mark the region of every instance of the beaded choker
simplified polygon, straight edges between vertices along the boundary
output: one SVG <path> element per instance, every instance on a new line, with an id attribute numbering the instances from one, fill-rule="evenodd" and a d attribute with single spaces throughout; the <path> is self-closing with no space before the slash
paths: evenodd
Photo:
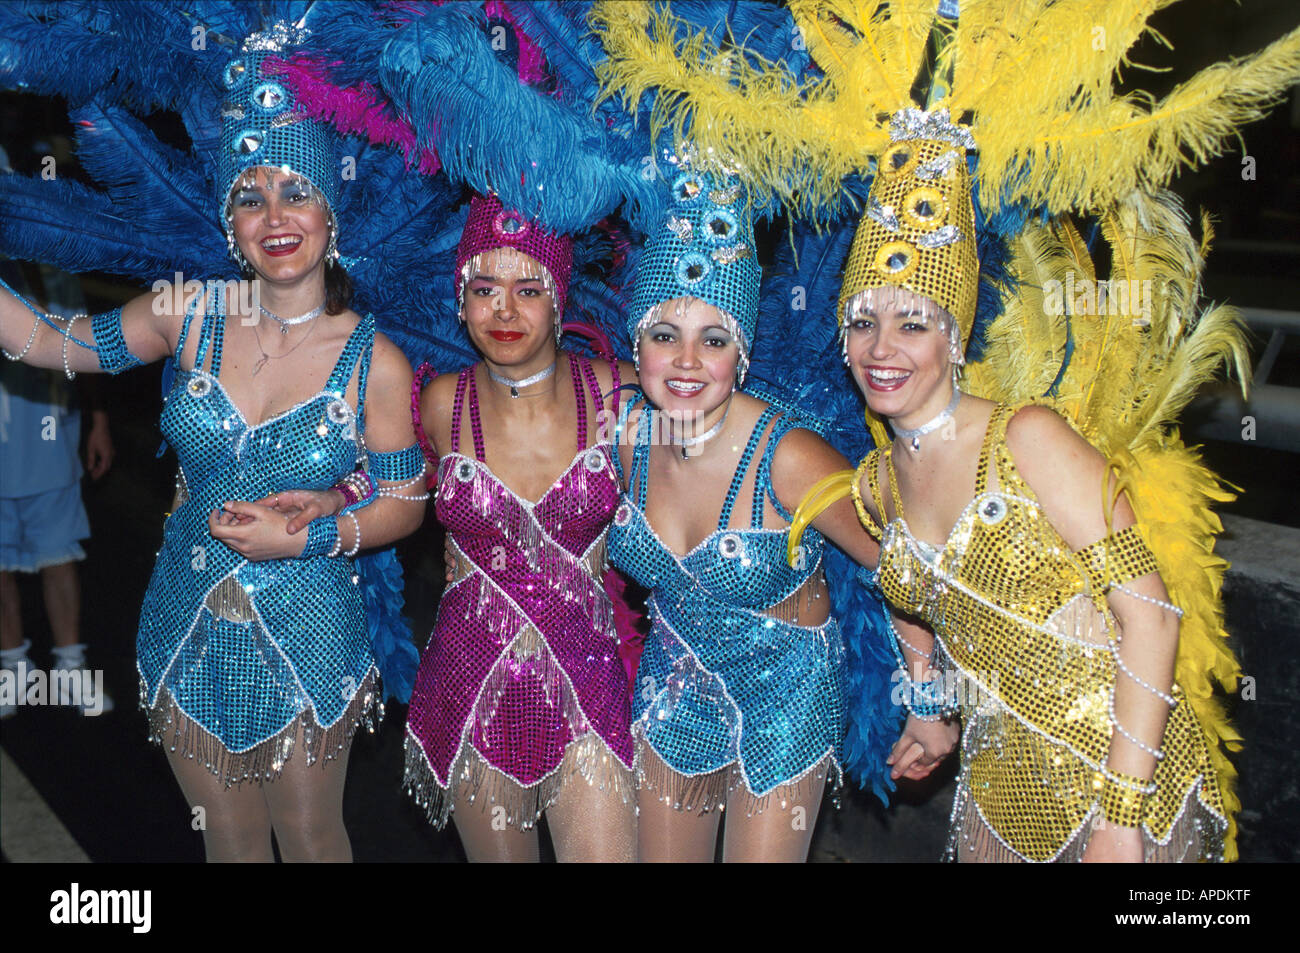
<path id="1" fill-rule="evenodd" d="M 258 308 L 261 313 L 275 321 L 279 326 L 279 332 L 283 335 L 287 335 L 289 327 L 305 323 L 319 316 L 325 310 L 325 302 L 319 306 L 304 314 L 295 317 L 285 318 L 271 312 L 259 304 Z"/>
<path id="2" fill-rule="evenodd" d="M 511 399 L 520 397 L 519 388 L 526 387 L 549 378 L 556 370 L 556 364 L 554 360 L 548 367 L 526 378 L 517 380 L 508 378 L 493 371 L 489 365 L 487 368 L 490 378 L 495 382 L 509 387 Z"/>
<path id="3" fill-rule="evenodd" d="M 950 401 L 943 411 L 919 428 L 910 430 L 894 426 L 896 436 L 908 442 L 912 451 L 917 453 L 920 448 L 920 438 L 943 426 L 951 419 L 960 399 L 962 392 L 954 386 L 952 397 Z"/>
<path id="4" fill-rule="evenodd" d="M 721 419 L 704 433 L 693 437 L 682 437 L 679 442 L 682 459 L 688 460 L 687 448 L 702 444 L 716 437 L 721 431 L 726 422 L 730 408 L 731 400 L 729 399 Z"/>

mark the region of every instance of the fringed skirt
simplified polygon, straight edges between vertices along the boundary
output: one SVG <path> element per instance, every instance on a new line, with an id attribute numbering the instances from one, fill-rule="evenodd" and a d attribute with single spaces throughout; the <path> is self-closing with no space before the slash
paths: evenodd
<path id="1" fill-rule="evenodd" d="M 444 594 L 435 630 L 421 662 L 408 714 L 404 786 L 437 829 L 444 827 L 455 803 L 475 803 L 485 810 L 503 806 L 507 825 L 518 830 L 530 830 L 544 811 L 558 800 L 566 783 L 580 778 L 628 804 L 634 799 L 628 689 L 610 609 L 603 588 L 569 599 L 556 592 L 539 593 L 536 604 L 523 605 L 482 572 L 461 560 L 461 575 Z"/>
<path id="2" fill-rule="evenodd" d="M 691 628 L 690 642 L 655 608 L 636 680 L 646 704 L 636 724 L 638 788 L 684 812 L 705 813 L 735 802 L 733 792 L 742 792 L 743 809 L 749 817 L 766 809 L 774 796 L 778 802 L 806 799 L 828 781 L 834 795 L 842 783 L 840 752 L 844 736 L 843 649 L 838 626 L 833 619 L 811 628 L 769 617 L 742 631 L 729 631 L 709 619 Z"/>
<path id="3" fill-rule="evenodd" d="M 162 595 L 152 585 L 137 642 L 142 706 L 149 715 L 151 740 L 186 758 L 197 759 L 228 786 L 248 781 L 274 781 L 292 756 L 300 736 L 308 764 L 337 757 L 363 724 L 373 732 L 383 713 L 382 695 L 356 586 L 335 578 L 345 567 L 326 566 L 331 575 L 304 578 L 299 566 L 287 577 L 273 564 L 250 564 L 223 579 L 206 593 L 187 630 L 174 638 L 148 609 Z"/>
<path id="4" fill-rule="evenodd" d="M 336 721 L 322 726 L 317 720 L 315 708 L 309 707 L 274 736 L 243 751 L 231 751 L 221 740 L 185 714 L 164 687 L 156 704 L 148 705 L 143 682 L 141 703 L 149 719 L 149 740 L 184 758 L 192 759 L 203 765 L 228 787 L 247 781 L 267 782 L 276 780 L 293 755 L 300 734 L 307 766 L 335 759 L 349 746 L 358 729 L 364 726 L 371 734 L 375 732 L 384 714 L 377 670 L 371 670 Z"/>

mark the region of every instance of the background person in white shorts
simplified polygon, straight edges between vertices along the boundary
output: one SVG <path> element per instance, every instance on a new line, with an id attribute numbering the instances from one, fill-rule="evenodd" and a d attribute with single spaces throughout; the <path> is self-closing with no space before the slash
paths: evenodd
<path id="1" fill-rule="evenodd" d="M 36 669 L 29 656 L 31 640 L 24 638 L 17 572 L 39 573 L 53 644 L 51 670 L 88 671 L 80 629 L 81 599 L 77 562 L 86 556 L 78 541 L 89 537 L 90 529 L 81 496 L 80 419 L 74 388 L 58 373 L 0 361 L 0 666 L 16 673 L 24 663 L 28 674 Z M 15 261 L 0 261 L 0 273 L 16 288 L 37 283 L 24 278 L 37 278 L 44 288 L 30 288 L 52 313 L 68 315 L 84 309 L 79 285 L 72 275 L 45 267 L 33 275 L 34 264 L 22 270 Z M 113 453 L 106 412 L 97 408 L 91 411 L 92 422 L 85 449 L 86 469 L 95 480 L 109 469 Z M 78 700 L 83 714 L 112 710 L 113 703 L 93 677 L 82 680 Z M 18 705 L 7 698 L 0 700 L 0 718 L 15 714 Z M 47 704 L 70 700 L 47 698 Z"/>

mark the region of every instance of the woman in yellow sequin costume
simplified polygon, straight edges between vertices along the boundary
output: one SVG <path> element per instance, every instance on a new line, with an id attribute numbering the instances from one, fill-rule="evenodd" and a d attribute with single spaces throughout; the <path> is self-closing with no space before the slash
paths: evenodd
<path id="1" fill-rule="evenodd" d="M 795 35 L 820 72 L 794 83 L 778 64 L 756 63 L 676 22 L 670 9 L 600 0 L 591 19 L 608 57 L 600 72 L 607 91 L 632 101 L 651 86 L 659 93 L 652 119 L 745 169 L 757 201 L 775 198 L 794 214 L 827 223 L 845 212 L 853 175 L 874 176 L 846 270 L 838 311 L 850 363 L 872 411 L 892 422 L 895 440 L 851 473 L 820 481 L 796 514 L 791 534 L 847 492 L 856 494 L 862 519 L 883 540 L 878 579 L 895 605 L 932 626 L 934 643 L 909 620 L 898 641 L 911 708 L 938 719 L 955 694 L 966 735 L 952 851 L 963 860 L 1235 858 L 1233 771 L 1224 750 L 1239 746 L 1219 700 L 1241 671 L 1226 645 L 1220 588 L 1226 563 L 1212 551 L 1221 524 L 1209 507 L 1232 497 L 1177 435 L 1177 415 L 1223 360 L 1244 367 L 1241 331 L 1231 308 L 1198 309 L 1199 277 L 1210 234 L 1195 242 L 1178 203 L 1160 191 L 1177 169 L 1222 153 L 1240 126 L 1257 118 L 1300 78 L 1300 28 L 1250 56 L 1206 67 L 1159 98 L 1123 88 L 1120 77 L 1161 2 L 1122 0 L 1009 4 L 1002 0 L 789 0 Z M 976 226 L 1009 253 L 1007 284 L 981 296 Z M 1099 281 L 1089 252 L 1069 217 L 1093 215 L 1110 250 L 1110 281 Z M 978 308 L 985 354 L 960 374 L 963 397 L 951 370 L 962 362 Z M 919 736 L 906 756 L 924 762 L 935 754 Z M 890 440 L 881 419 L 868 414 L 878 447 Z M 989 279 L 1001 270 L 996 256 L 985 256 Z M 1100 288 L 1122 295 L 1104 305 Z"/>
<path id="2" fill-rule="evenodd" d="M 900 112 L 849 256 L 839 305 L 847 360 L 871 413 L 888 421 L 895 438 L 866 457 L 849 485 L 863 523 L 882 545 L 876 580 L 895 611 L 928 625 L 935 637 L 899 639 L 899 649 L 916 681 L 904 685 L 928 706 L 950 703 L 961 712 L 962 753 L 949 854 L 963 861 L 1177 861 L 1222 858 L 1228 819 L 1206 736 L 1174 676 L 1181 612 L 1171 601 L 1143 532 L 1105 457 L 1050 407 L 990 401 L 961 393 L 957 378 L 974 318 L 978 270 L 965 147 L 970 135 L 941 113 Z"/>

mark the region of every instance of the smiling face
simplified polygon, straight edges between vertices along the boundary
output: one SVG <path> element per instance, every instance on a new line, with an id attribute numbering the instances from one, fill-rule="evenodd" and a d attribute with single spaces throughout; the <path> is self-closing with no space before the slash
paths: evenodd
<path id="1" fill-rule="evenodd" d="M 462 313 L 470 338 L 487 360 L 499 366 L 527 365 L 537 359 L 549 360 L 554 358 L 556 312 L 550 276 L 545 267 L 527 255 L 507 247 L 492 250 L 473 257 L 466 263 L 462 297 Z"/>
<path id="2" fill-rule="evenodd" d="M 734 390 L 740 351 L 738 342 L 728 328 L 728 323 L 717 308 L 696 298 L 680 298 L 662 304 L 641 335 L 638 348 L 640 382 L 650 401 L 662 411 L 699 412 L 707 414 L 724 404 Z"/>
<path id="3" fill-rule="evenodd" d="M 228 219 L 236 241 L 244 257 L 259 275 L 270 280 L 296 278 L 322 265 L 331 237 L 330 214 L 322 195 L 303 177 L 271 167 L 256 167 L 245 172 L 235 183 L 227 205 Z"/>
<path id="4" fill-rule="evenodd" d="M 846 344 L 849 367 L 870 408 L 876 415 L 899 421 L 902 426 L 912 426 L 937 414 L 951 398 L 952 358 L 953 345 L 949 333 L 954 321 L 931 301 L 903 288 L 888 286 L 861 293 L 850 302 Z"/>

